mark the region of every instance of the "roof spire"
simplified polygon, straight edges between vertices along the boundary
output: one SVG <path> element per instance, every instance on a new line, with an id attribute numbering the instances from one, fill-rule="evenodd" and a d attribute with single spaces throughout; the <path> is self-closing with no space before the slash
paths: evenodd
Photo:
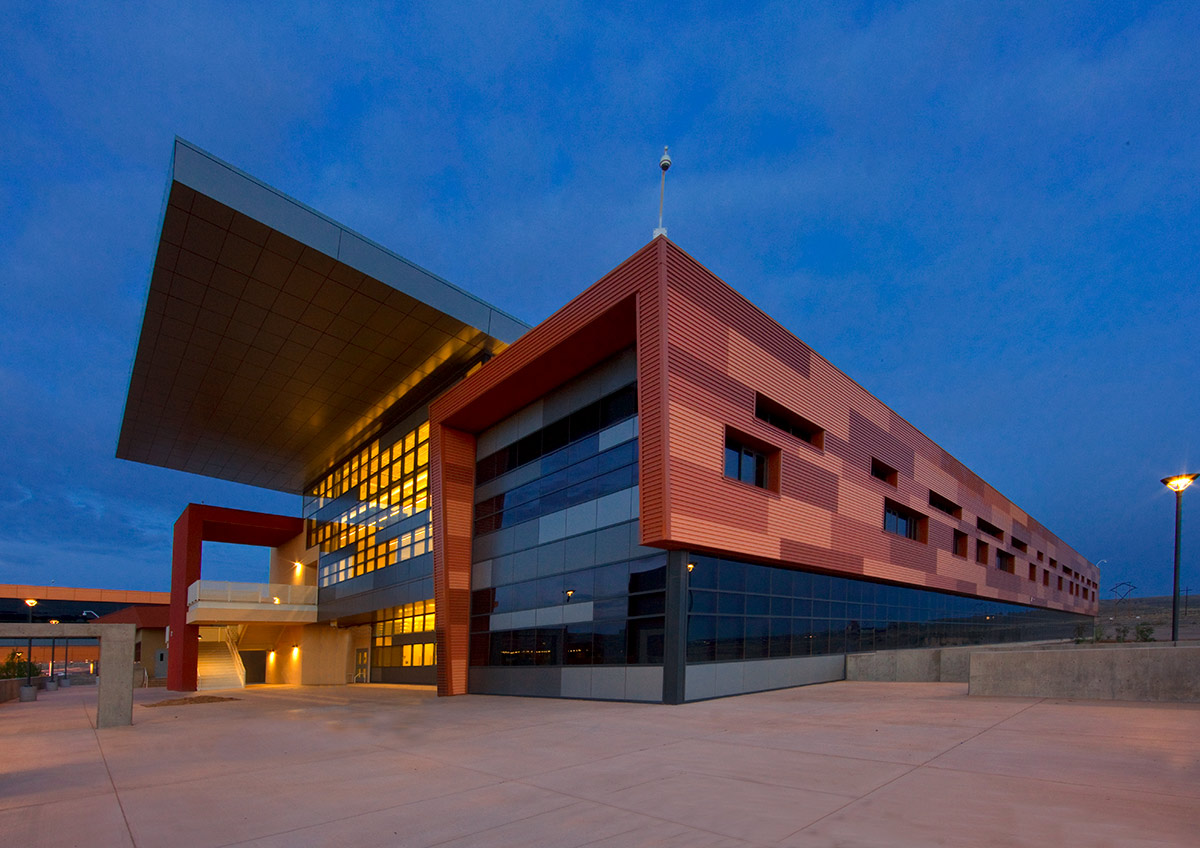
<path id="1" fill-rule="evenodd" d="M 667 236 L 667 231 L 663 224 L 663 204 L 665 193 L 665 179 L 666 173 L 671 165 L 672 161 L 668 151 L 668 147 L 664 145 L 664 151 L 659 163 L 662 174 L 662 178 L 660 188 L 660 203 L 658 227 L 653 232 L 653 237 L 661 236 Z"/>

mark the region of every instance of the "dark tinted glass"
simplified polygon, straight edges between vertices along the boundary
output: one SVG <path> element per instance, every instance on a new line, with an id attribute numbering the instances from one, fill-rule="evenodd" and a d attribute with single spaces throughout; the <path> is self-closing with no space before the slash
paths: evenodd
<path id="1" fill-rule="evenodd" d="M 627 663 L 632 664 L 659 664 L 663 662 L 663 647 L 665 624 L 663 617 L 631 620 L 628 624 L 628 640 Z"/>
<path id="2" fill-rule="evenodd" d="M 736 617 L 720 616 L 717 620 L 717 640 L 716 657 L 718 661 L 743 659 L 744 633 L 744 618 Z"/>
<path id="3" fill-rule="evenodd" d="M 623 620 L 618 622 L 594 622 L 592 626 L 594 634 L 593 653 L 595 664 L 625 664 L 627 660 L 626 624 Z"/>
<path id="4" fill-rule="evenodd" d="M 566 625 L 564 636 L 564 664 L 571 665 L 590 665 L 593 661 L 593 652 L 592 645 L 593 641 L 592 622 Z"/>

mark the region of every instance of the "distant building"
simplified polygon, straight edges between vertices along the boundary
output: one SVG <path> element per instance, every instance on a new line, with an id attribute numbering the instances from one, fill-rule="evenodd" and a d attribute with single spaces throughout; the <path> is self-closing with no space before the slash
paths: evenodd
<path id="1" fill-rule="evenodd" d="M 303 495 L 302 517 L 274 516 L 191 504 L 176 525 L 172 588 L 170 686 L 181 690 L 242 682 L 436 682 L 441 695 L 478 692 L 675 702 L 840 678 L 845 652 L 1069 637 L 1095 613 L 1098 569 L 662 235 L 534 329 L 184 142 L 177 140 L 158 249 L 117 452 L 120 457 Z M 213 583 L 200 575 L 204 540 L 263 545 L 274 549 L 267 584 Z"/>
<path id="2" fill-rule="evenodd" d="M 170 593 L 161 592 L 8 584 L 0 584 L 0 622 L 21 623 L 32 619 L 34 623 L 46 623 L 56 620 L 62 623 L 85 623 L 89 621 L 134 621 L 129 610 L 136 609 L 139 620 L 159 622 L 158 626 L 165 629 L 159 639 L 165 638 L 166 616 L 169 610 Z M 73 668 L 87 670 L 88 665 L 97 661 L 99 656 L 98 643 L 93 639 L 53 640 L 34 640 L 33 660 L 47 669 L 53 659 L 57 671 L 61 669 L 64 658 L 69 659 Z M 0 654 L 6 657 L 11 650 L 27 651 L 27 639 L 2 639 L 0 643 Z M 32 609 L 25 602 L 27 598 L 38 602 Z"/>

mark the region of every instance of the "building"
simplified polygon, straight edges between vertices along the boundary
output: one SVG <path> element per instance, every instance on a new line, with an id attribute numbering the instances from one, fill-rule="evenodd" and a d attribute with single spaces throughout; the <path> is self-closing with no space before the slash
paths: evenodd
<path id="1" fill-rule="evenodd" d="M 170 601 L 170 593 L 144 591 L 8 584 L 0 584 L 0 623 L 34 623 L 132 622 L 138 625 L 134 652 L 140 657 L 143 641 L 149 656 L 165 647 L 161 644 L 166 624 L 165 617 Z M 72 669 L 87 671 L 100 658 L 98 641 L 89 637 L 71 640 L 32 639 L 32 659 L 46 670 L 64 670 L 64 662 L 70 662 Z M 14 650 L 23 652 L 29 649 L 27 639 L 0 639 L 0 660 Z M 37 601 L 33 608 L 27 605 L 26 600 Z"/>
<path id="2" fill-rule="evenodd" d="M 202 651 L 246 654 L 266 682 L 435 682 L 442 695 L 478 692 L 675 702 L 839 678 L 846 651 L 1070 637 L 1096 613 L 1096 567 L 661 235 L 534 329 L 177 139 L 158 250 L 118 448 L 120 457 L 303 494 L 302 517 L 272 516 L 191 505 L 176 524 L 172 595 L 170 686 L 194 690 Z M 213 584 L 200 576 L 203 540 L 265 545 L 275 550 L 267 584 Z"/>

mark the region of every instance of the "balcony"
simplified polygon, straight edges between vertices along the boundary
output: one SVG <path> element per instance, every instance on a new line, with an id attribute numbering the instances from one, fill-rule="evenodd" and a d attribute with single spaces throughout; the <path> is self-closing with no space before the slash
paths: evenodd
<path id="1" fill-rule="evenodd" d="M 187 623 L 199 625 L 241 623 L 306 624 L 317 621 L 317 587 L 300 585 L 243 583 L 223 581 L 201 580 L 189 585 Z"/>

